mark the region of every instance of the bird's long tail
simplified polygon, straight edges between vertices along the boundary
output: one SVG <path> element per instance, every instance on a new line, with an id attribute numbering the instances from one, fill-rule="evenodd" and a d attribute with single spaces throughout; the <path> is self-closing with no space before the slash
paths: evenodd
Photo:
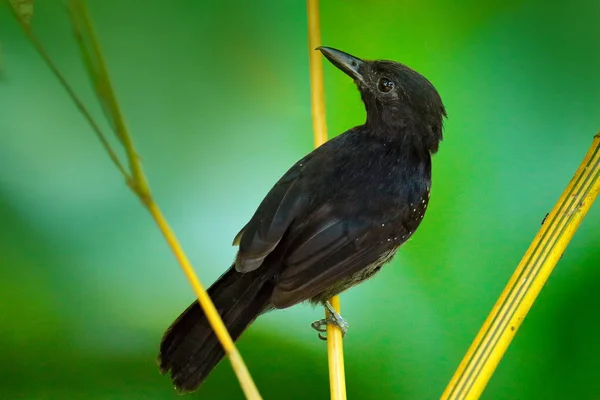
<path id="1" fill-rule="evenodd" d="M 208 322 L 207 318 L 198 303 L 194 302 L 186 309 L 168 329 L 163 336 L 160 346 L 159 360 L 160 370 L 164 374 L 170 371 L 172 381 L 179 392 L 190 392 L 196 390 L 223 357 L 224 351 Z M 271 308 L 269 301 L 274 288 L 270 279 L 260 269 L 247 273 L 239 273 L 232 267 L 224 274 L 209 288 L 208 292 L 223 320 L 233 340 L 237 340 L 246 328 L 262 313 Z"/>

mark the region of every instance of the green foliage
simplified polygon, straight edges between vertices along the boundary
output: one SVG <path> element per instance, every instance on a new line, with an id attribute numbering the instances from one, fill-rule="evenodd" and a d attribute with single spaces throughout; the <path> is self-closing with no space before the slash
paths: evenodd
<path id="1" fill-rule="evenodd" d="M 400 60 L 426 75 L 438 88 L 449 112 L 444 141 L 434 161 L 434 184 L 430 209 L 419 231 L 381 275 L 342 296 L 343 314 L 352 324 L 345 345 L 349 397 L 360 399 L 428 399 L 438 397 L 541 223 L 574 172 L 600 125 L 600 30 L 597 1 L 581 0 L 565 4 L 542 2 L 444 2 L 355 2 L 322 0 L 323 43 L 366 57 Z M 159 338 L 170 322 L 194 297 L 152 220 L 130 192 L 87 125 L 23 35 L 5 4 L 0 9 L 0 37 L 4 77 L 0 84 L 0 374 L 0 398 L 48 399 L 69 398 L 176 398 L 168 379 L 158 375 L 155 360 Z M 156 196 L 202 278 L 208 285 L 228 266 L 236 250 L 228 245 L 276 179 L 296 160 L 312 149 L 305 3 L 296 1 L 220 2 L 130 2 L 98 0 L 89 2 L 114 85 Z M 598 307 L 600 206 L 593 207 L 539 298 L 485 392 L 484 399 L 595 398 L 600 390 L 595 368 L 600 357 Z M 308 325 L 322 313 L 307 306 L 266 315 L 240 340 L 240 349 L 265 398 L 327 398 L 326 348 Z M 94 100 L 61 2 L 37 2 L 32 25 L 60 67 L 97 117 L 103 113 Z M 357 92 L 348 79 L 325 63 L 329 131 L 331 135 L 363 122 L 364 114 Z M 225 361 L 200 391 L 207 398 L 242 397 L 229 366 Z"/>

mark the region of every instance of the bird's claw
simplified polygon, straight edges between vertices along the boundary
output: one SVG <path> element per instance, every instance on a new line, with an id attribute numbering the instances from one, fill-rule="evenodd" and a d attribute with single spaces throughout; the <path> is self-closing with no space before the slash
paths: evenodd
<path id="1" fill-rule="evenodd" d="M 311 325 L 311 327 L 317 331 L 319 339 L 323 340 L 327 340 L 327 336 L 323 334 L 326 333 L 326 327 L 328 323 L 328 319 L 322 319 L 320 320 L 314 321 Z"/>
<path id="2" fill-rule="evenodd" d="M 327 328 L 327 324 L 331 324 L 339 328 L 342 334 L 342 337 L 344 337 L 348 330 L 349 325 L 345 319 L 333 308 L 329 302 L 325 302 L 324 305 L 326 312 L 326 318 L 313 322 L 310 326 L 318 332 L 318 337 L 322 340 L 327 340 L 327 336 L 322 333 L 326 333 Z"/>

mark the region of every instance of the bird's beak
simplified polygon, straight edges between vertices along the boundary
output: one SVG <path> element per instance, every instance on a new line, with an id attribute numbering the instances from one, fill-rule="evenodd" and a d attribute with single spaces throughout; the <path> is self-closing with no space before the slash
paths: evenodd
<path id="1" fill-rule="evenodd" d="M 358 58 L 339 50 L 324 46 L 320 46 L 315 50 L 320 50 L 325 57 L 334 65 L 352 78 L 357 81 L 363 82 L 363 77 L 359 71 L 360 68 L 364 61 Z"/>

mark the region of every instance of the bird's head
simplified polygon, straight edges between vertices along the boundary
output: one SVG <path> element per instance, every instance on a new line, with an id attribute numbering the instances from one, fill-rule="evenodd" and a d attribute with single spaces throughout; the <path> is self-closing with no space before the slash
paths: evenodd
<path id="1" fill-rule="evenodd" d="M 318 48 L 331 63 L 355 80 L 360 92 L 367 111 L 367 123 L 374 131 L 389 134 L 399 133 L 420 136 L 412 138 L 423 144 L 430 152 L 435 153 L 442 138 L 443 119 L 446 115 L 445 108 L 437 91 L 434 87 L 424 76 L 404 65 L 393 61 L 379 60 L 371 61 L 363 60 L 341 51 L 328 47 L 322 46 Z"/>

